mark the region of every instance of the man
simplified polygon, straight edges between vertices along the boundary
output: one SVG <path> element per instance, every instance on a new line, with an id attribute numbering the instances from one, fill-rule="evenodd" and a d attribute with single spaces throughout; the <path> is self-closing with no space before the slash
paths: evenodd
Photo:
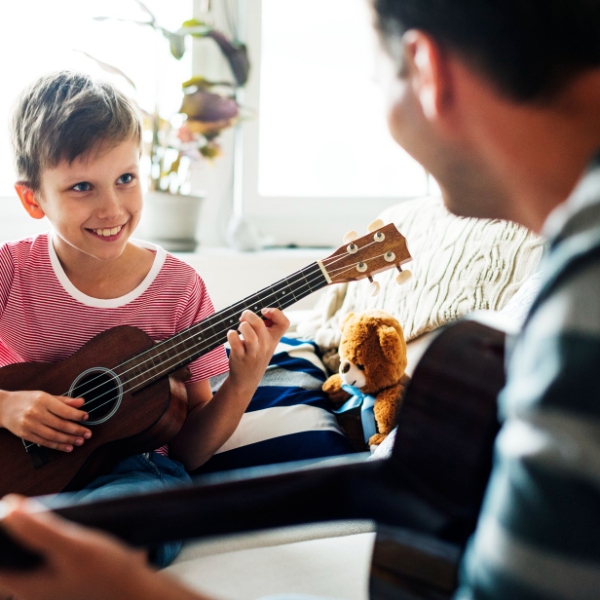
<path id="1" fill-rule="evenodd" d="M 549 237 L 549 251 L 544 263 L 544 284 L 510 361 L 507 386 L 500 399 L 501 417 L 505 421 L 498 439 L 495 464 L 478 527 L 465 559 L 459 599 L 599 598 L 600 583 L 600 383 L 596 375 L 600 359 L 600 1 L 596 0 L 374 0 L 375 22 L 390 60 L 389 127 L 395 139 L 437 178 L 448 207 L 458 215 L 511 219 Z M 46 538 L 61 535 L 63 551 L 47 554 L 50 565 L 35 578 L 1 574 L 0 582 L 24 598 L 89 597 L 90 586 L 78 596 L 64 583 L 76 577 L 66 558 L 75 554 L 79 529 L 61 525 L 48 515 L 35 517 L 18 507 L 5 520 L 7 529 L 41 552 L 54 547 Z M 106 567 L 116 589 L 127 588 L 131 598 L 143 596 L 144 582 L 163 577 L 137 568 L 119 575 L 109 564 L 112 552 L 119 552 L 120 563 L 134 564 L 134 555 L 94 534 L 86 534 L 81 550 L 96 548 L 97 566 Z M 173 588 L 170 598 L 195 598 L 186 591 Z"/>

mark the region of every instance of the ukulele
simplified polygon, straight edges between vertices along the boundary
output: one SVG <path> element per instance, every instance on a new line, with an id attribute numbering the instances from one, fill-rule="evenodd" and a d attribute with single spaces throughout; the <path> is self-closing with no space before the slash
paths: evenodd
<path id="1" fill-rule="evenodd" d="M 238 326 L 241 313 L 248 309 L 259 315 L 263 307 L 285 308 L 326 285 L 369 278 L 374 286 L 373 275 L 394 266 L 400 271 L 398 278 L 405 278 L 409 271 L 402 271 L 402 265 L 411 260 L 404 238 L 393 224 L 380 227 L 382 221 L 376 221 L 369 228 L 371 233 L 358 239 L 353 231 L 345 237 L 345 245 L 326 257 L 157 344 L 142 330 L 127 325 L 111 328 L 99 334 L 66 360 L 55 363 L 17 363 L 0 368 L 0 389 L 11 391 L 26 390 L 41 390 L 54 395 L 85 398 L 83 409 L 90 416 L 85 425 L 94 431 L 92 438 L 69 454 L 49 449 L 21 439 L 4 429 L 0 429 L 0 455 L 4 463 L 0 475 L 0 497 L 5 494 L 41 495 L 82 488 L 97 475 L 109 470 L 119 459 L 129 455 L 153 450 L 168 442 L 180 431 L 187 415 L 187 399 L 184 385 L 180 378 L 173 375 L 195 359 L 226 342 L 227 331 Z"/>
<path id="2" fill-rule="evenodd" d="M 465 320 L 446 327 L 436 336 L 417 365 L 403 401 L 396 438 L 389 458 L 365 461 L 365 454 L 343 457 L 310 466 L 294 463 L 199 477 L 191 487 L 72 505 L 67 496 L 55 512 L 67 519 L 112 533 L 134 546 L 146 547 L 173 539 L 192 539 L 327 521 L 373 519 L 378 525 L 370 579 L 371 598 L 449 598 L 456 586 L 458 565 L 464 545 L 474 529 L 492 464 L 492 448 L 498 428 L 496 396 L 504 384 L 504 333 L 477 322 Z M 30 568 L 40 563 L 40 557 L 19 546 L 0 529 L 0 568 Z"/>

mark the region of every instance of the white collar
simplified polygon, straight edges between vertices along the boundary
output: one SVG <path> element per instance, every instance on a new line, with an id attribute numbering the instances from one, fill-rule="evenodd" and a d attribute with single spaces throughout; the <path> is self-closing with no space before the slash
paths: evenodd
<path id="1" fill-rule="evenodd" d="M 74 286 L 66 275 L 55 250 L 53 242 L 54 232 L 49 232 L 47 237 L 48 241 L 48 251 L 51 264 L 55 274 L 58 280 L 66 292 L 76 300 L 85 305 L 97 308 L 115 308 L 123 306 L 133 301 L 142 295 L 149 287 L 153 282 L 160 271 L 165 261 L 167 255 L 165 250 L 161 247 L 141 240 L 131 239 L 132 243 L 143 248 L 147 248 L 155 253 L 155 257 L 151 268 L 146 276 L 140 284 L 130 292 L 118 298 L 106 299 L 100 299 L 89 296 L 80 291 Z"/>

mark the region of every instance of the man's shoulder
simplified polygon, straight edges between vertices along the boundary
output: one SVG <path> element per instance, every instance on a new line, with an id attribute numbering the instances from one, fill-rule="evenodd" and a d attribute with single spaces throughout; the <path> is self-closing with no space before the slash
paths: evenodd
<path id="1" fill-rule="evenodd" d="M 546 233 L 551 235 L 548 246 L 548 251 L 543 262 L 543 279 L 540 292 L 535 301 L 530 316 L 536 313 L 541 306 L 553 301 L 557 296 L 584 299 L 590 287 L 597 288 L 600 283 L 598 279 L 600 271 L 600 167 L 593 167 L 589 171 L 571 197 L 549 217 L 546 227 Z M 600 294 L 582 303 L 572 302 L 572 308 L 589 306 L 590 300 L 594 305 L 600 305 Z"/>
<path id="2" fill-rule="evenodd" d="M 556 414 L 566 411 L 571 418 L 596 419 L 600 416 L 600 406 L 597 401 L 598 387 L 597 371 L 600 358 L 600 251 L 596 253 L 586 252 L 578 255 L 577 259 L 563 262 L 558 270 L 547 269 L 548 273 L 521 335 L 511 354 L 508 383 L 501 402 L 504 414 L 520 414 L 530 411 Z"/>

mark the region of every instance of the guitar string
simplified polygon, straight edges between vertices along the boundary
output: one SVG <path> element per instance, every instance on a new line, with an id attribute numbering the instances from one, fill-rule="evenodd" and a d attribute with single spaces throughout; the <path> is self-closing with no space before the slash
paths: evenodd
<path id="1" fill-rule="evenodd" d="M 133 367 L 121 373 L 120 377 L 127 374 L 128 372 L 144 365 L 144 363 L 152 361 L 164 354 L 173 350 L 179 345 L 183 345 L 197 335 L 197 333 L 193 333 L 187 338 L 178 342 L 178 344 L 162 352 L 153 354 L 151 358 L 145 360 L 137 364 Z M 320 270 L 311 275 L 312 279 L 308 280 L 305 275 L 305 283 L 295 291 L 304 292 L 307 288 L 312 290 L 311 285 L 316 282 L 321 280 L 322 274 Z M 222 331 L 203 340 L 204 343 L 211 342 L 222 335 Z M 154 374 L 150 379 L 168 372 L 172 369 L 172 365 L 161 371 Z M 124 386 L 130 383 L 141 376 L 143 374 L 139 374 L 127 380 L 123 380 L 122 382 Z M 187 349 L 182 350 L 170 358 L 175 359 L 186 353 Z M 96 407 L 91 409 L 88 413 L 98 409 L 114 400 L 114 398 Z M 213 327 L 223 324 L 229 317 L 228 317 L 210 326 Z M 262 298 L 263 301 L 275 295 L 278 292 L 272 291 L 269 295 Z M 250 297 L 236 304 L 251 304 L 249 301 Z M 94 399 L 98 400 L 110 392 L 108 391 Z M 102 386 L 98 386 L 87 391 L 88 394 Z M 356 264 L 345 268 L 345 270 L 350 270 L 356 266 Z M 128 359 L 121 365 L 123 365 L 134 359 Z M 381 256 L 377 256 L 367 260 L 373 260 Z M 318 265 L 315 263 L 308 268 Z M 237 307 L 234 304 L 230 309 Z M 101 379 L 98 375 L 95 379 Z M 335 263 L 339 261 L 331 261 Z M 93 378 L 90 382 L 94 382 Z M 342 269 L 338 269 L 339 272 Z M 258 294 L 254 294 L 255 297 Z M 144 381 L 139 383 L 144 383 Z"/>
<path id="2" fill-rule="evenodd" d="M 303 275 L 306 283 L 296 290 L 301 293 L 308 287 L 312 292 L 311 284 L 320 280 L 323 274 L 320 270 L 315 273 L 318 277 L 313 277 L 313 273 L 309 276 L 313 278 L 310 281 L 306 275 Z M 347 259 L 346 255 L 342 255 L 321 261 L 322 264 L 327 263 L 327 265 L 334 264 L 342 260 Z M 88 411 L 88 414 L 103 407 L 107 404 L 109 404 L 117 399 L 117 397 L 113 397 Z M 249 304 L 249 299 L 260 294 L 257 293 L 231 306 L 228 310 L 232 310 L 241 304 Z M 168 367 L 160 372 L 155 374 L 151 378 L 165 374 L 172 370 L 172 367 Z M 121 376 L 134 369 L 137 367 L 142 366 L 145 362 L 149 362 L 150 359 L 147 359 L 121 374 Z M 125 386 L 139 377 L 141 375 L 137 375 L 126 381 L 122 381 L 122 385 Z M 338 269 L 335 271 L 342 271 L 342 272 L 350 270 L 357 266 L 358 263 L 355 263 L 344 269 Z M 26 442 L 25 446 L 26 451 L 27 450 L 36 444 Z M 104 396 L 105 396 L 113 391 L 111 390 L 100 395 L 95 401 L 99 400 Z M 359 262 L 364 262 L 378 258 L 384 255 L 382 254 Z M 223 334 L 219 333 L 214 335 L 203 342 L 209 341 L 216 337 L 218 337 Z M 194 334 L 185 340 L 178 343 L 180 344 L 184 344 L 197 334 Z M 318 263 L 313 263 L 313 265 L 308 265 L 307 270 L 318 265 Z M 102 386 L 100 385 L 87 391 L 87 394 Z M 223 320 L 210 326 L 213 327 L 221 324 L 225 321 Z M 261 300 L 265 300 L 277 292 L 273 292 Z M 177 353 L 174 358 L 176 358 L 183 354 L 185 351 Z M 152 356 L 152 360 L 164 353 L 164 352 Z M 376 242 L 372 242 L 362 248 L 366 248 Z M 129 359 L 121 364 L 125 364 L 133 359 Z M 290 276 L 298 275 L 301 271 Z M 173 350 L 177 346 L 173 346 L 170 350 Z M 99 375 L 95 379 L 96 380 L 100 379 Z M 169 350 L 165 350 L 167 353 Z M 94 379 L 91 380 L 93 383 Z"/>
<path id="3" fill-rule="evenodd" d="M 278 293 L 274 291 L 269 294 L 269 295 L 262 298 L 259 296 L 260 291 L 240 301 L 226 309 L 229 312 L 237 312 L 233 309 L 238 309 L 242 305 L 249 305 L 253 303 L 249 301 L 257 296 L 258 299 L 263 301 Z M 304 275 L 305 283 L 295 291 L 304 292 L 307 288 L 310 289 L 312 284 L 320 280 L 322 276 L 322 270 L 318 270 L 309 275 L 313 278 L 309 281 Z M 128 370 L 121 373 L 121 376 L 151 360 L 153 360 L 165 353 L 171 351 L 177 347 L 173 345 L 171 348 L 159 353 L 153 353 L 151 358 L 147 359 Z M 329 261 L 328 266 L 347 258 L 344 254 L 340 257 L 333 257 L 333 259 L 324 259 Z M 287 279 L 299 275 L 301 272 L 318 266 L 316 262 L 304 269 L 291 275 Z M 343 269 L 337 269 L 331 270 L 331 273 L 338 271 L 344 272 L 355 268 L 358 262 Z M 197 331 L 185 339 L 180 341 L 177 345 L 184 344 L 197 335 Z M 226 321 L 229 316 L 211 325 L 211 328 L 220 325 Z M 205 339 L 204 342 L 209 341 L 222 334 L 219 333 Z M 137 357 L 133 357 L 124 361 L 119 367 L 134 359 L 139 357 L 140 355 Z M 374 260 L 384 255 L 379 255 L 366 260 Z M 144 352 L 152 353 L 153 348 L 152 348 Z M 89 393 L 98 388 L 93 388 L 87 391 Z M 183 353 L 177 353 L 175 358 L 181 355 Z M 141 375 L 136 375 L 132 380 L 140 376 Z M 99 379 L 102 377 L 98 376 L 94 379 Z M 218 313 L 214 313 L 212 316 L 218 315 Z M 92 378 L 89 383 L 95 381 Z M 366 244 L 363 248 L 369 247 Z M 372 242 L 369 245 L 376 243 Z M 195 326 L 191 326 L 192 329 Z M 200 325 L 201 323 L 195 324 Z"/>
<path id="4" fill-rule="evenodd" d="M 308 288 L 312 291 L 311 284 L 317 281 L 321 280 L 322 273 L 320 271 L 316 273 L 318 276 L 313 278 L 305 284 L 298 288 L 297 291 L 301 292 Z M 167 373 L 174 368 L 170 366 L 162 370 L 155 372 L 153 376 L 148 379 L 149 380 Z M 116 399 L 112 398 L 93 408 L 88 411 L 88 414 L 105 406 Z M 211 342 L 222 335 L 222 332 L 221 332 L 204 339 L 203 342 Z M 122 381 L 123 386 L 125 386 L 144 374 L 139 374 L 127 380 Z M 119 376 L 122 376 L 134 369 L 153 359 L 149 359 L 139 364 L 124 372 Z M 182 351 L 169 358 L 176 359 L 183 355 L 187 352 L 187 348 Z M 156 358 L 167 352 L 173 350 L 176 346 L 173 347 L 157 354 L 152 355 Z M 198 334 L 195 334 L 178 343 L 177 345 L 184 344 Z M 99 400 L 104 396 L 112 392 L 111 391 L 107 391 L 97 397 L 95 401 Z M 226 319 L 222 320 L 214 325 L 221 325 Z M 98 389 L 101 385 L 88 391 L 89 392 Z M 272 296 L 276 294 L 276 291 L 269 295 Z M 133 359 L 128 359 L 124 364 Z M 139 383 L 144 384 L 143 380 Z M 266 299 L 270 296 L 268 296 L 263 299 Z"/>
<path id="5" fill-rule="evenodd" d="M 161 355 L 174 349 L 179 345 L 183 345 L 198 334 L 194 333 L 184 340 L 180 341 L 177 345 L 157 354 L 153 354 L 151 358 L 145 360 L 120 374 L 120 378 L 128 372 L 144 365 L 144 363 L 152 361 L 161 356 Z M 321 280 L 323 274 L 320 270 L 308 276 L 313 278 L 309 280 L 307 276 L 304 276 L 306 282 L 295 291 L 302 292 L 308 288 L 312 291 L 317 291 L 311 289 L 311 284 Z M 385 254 L 381 254 L 355 263 L 344 268 L 332 269 L 331 274 L 348 271 L 354 268 L 361 262 L 366 262 L 374 260 Z M 333 265 L 343 260 L 347 260 L 347 255 L 343 254 L 324 259 L 320 262 L 325 266 Z M 246 305 L 251 304 L 250 299 L 258 296 L 260 292 L 258 292 L 229 307 L 228 311 L 231 311 L 241 305 Z M 116 400 L 116 397 L 114 397 L 87 411 L 89 414 Z M 168 373 L 173 367 L 168 367 L 162 371 L 156 373 L 149 379 Z M 122 380 L 122 385 L 125 386 L 141 376 L 137 375 L 127 380 Z M 219 337 L 223 333 L 218 333 L 204 340 L 205 343 Z M 93 400 L 90 404 L 100 399 L 113 391 L 111 390 L 102 394 Z M 183 350 L 170 358 L 175 359 L 184 354 L 187 350 Z M 273 291 L 268 295 L 260 299 L 264 301 L 277 293 Z M 98 389 L 103 385 L 103 383 L 87 391 L 88 394 Z M 361 248 L 361 250 L 380 242 L 373 241 Z M 212 325 L 211 328 L 224 323 L 226 319 L 222 320 Z M 95 376 L 89 383 L 100 380 L 102 376 Z M 318 266 L 318 261 L 307 267 L 306 269 L 313 267 Z M 26 448 L 36 445 L 30 443 Z M 300 271 L 290 276 L 299 275 Z M 134 359 L 127 359 L 124 364 Z"/>
<path id="6" fill-rule="evenodd" d="M 88 403 L 86 407 L 86 411 L 88 415 L 117 400 L 119 395 L 114 396 L 94 407 L 89 409 L 88 408 L 108 394 L 112 394 L 114 392 L 114 388 L 101 394 Z M 305 277 L 305 283 L 295 290 L 301 292 L 308 288 L 309 290 L 311 288 L 311 284 L 321 280 L 322 280 L 323 275 L 320 270 L 313 274 L 318 276 L 310 279 Z M 141 376 L 141 373 L 126 380 L 122 380 L 122 386 L 125 387 L 130 383 Z M 154 377 L 159 376 L 172 370 L 172 367 L 168 367 L 162 371 L 155 374 Z M 182 350 L 170 358 L 176 359 L 186 353 L 186 349 Z M 28 450 L 32 447 L 36 446 L 37 444 L 25 441 L 25 450 Z M 85 392 L 88 394 L 102 387 L 106 383 L 105 382 Z M 176 345 L 182 345 L 197 335 L 197 333 L 181 341 Z M 214 334 L 214 335 L 204 340 L 204 342 L 210 342 L 210 341 L 222 334 Z M 134 365 L 133 367 L 121 373 L 119 378 L 136 368 Z M 100 380 L 102 376 L 96 376 L 90 380 L 90 383 Z M 141 366 L 152 359 L 147 359 L 136 365 L 137 366 Z M 221 325 L 227 319 L 223 319 L 212 326 Z M 133 359 L 130 358 L 120 364 L 125 364 Z M 170 350 L 165 350 L 165 351 L 154 356 L 159 356 Z M 315 263 L 307 268 L 319 266 Z M 267 299 L 275 293 L 274 292 L 264 298 Z M 171 349 L 176 348 L 174 345 Z M 143 381 L 139 383 L 143 384 Z M 247 298 L 246 301 L 250 298 Z"/>
<path id="7" fill-rule="evenodd" d="M 303 292 L 307 287 L 313 291 L 311 288 L 311 284 L 317 281 L 321 280 L 321 276 L 323 275 L 321 271 L 314 273 L 318 275 L 316 278 L 311 275 L 312 279 L 308 280 L 307 276 L 304 276 L 305 282 L 301 287 L 296 290 L 299 292 Z M 342 255 L 331 258 L 322 260 L 322 264 L 326 262 L 328 266 L 336 263 L 342 260 L 347 259 L 347 255 Z M 87 411 L 89 415 L 92 411 L 99 410 L 99 409 L 108 404 L 116 400 L 116 397 L 113 397 L 99 405 Z M 121 377 L 131 370 L 137 367 L 142 366 L 145 362 L 149 362 L 149 359 L 147 359 L 137 365 L 126 371 L 121 374 Z M 173 369 L 171 366 L 163 370 L 162 372 L 156 373 L 150 379 L 158 375 L 159 377 L 164 373 L 166 373 Z M 122 385 L 125 386 L 141 376 L 137 375 L 126 381 L 122 381 Z M 99 396 L 94 400 L 96 402 L 108 394 L 113 392 L 110 390 L 105 392 Z M 169 352 L 167 351 L 172 350 L 177 347 L 175 345 L 170 349 L 166 350 L 162 353 L 156 354 L 151 358 L 153 360 L 158 357 L 165 352 Z M 244 304 L 249 304 L 249 300 L 253 296 L 236 303 L 237 305 Z M 206 340 L 204 340 L 205 342 L 210 341 L 214 338 L 223 334 L 219 333 L 214 335 Z M 355 263 L 355 264 L 345 268 L 346 271 L 352 269 L 359 263 Z M 178 344 L 183 344 L 197 334 L 193 334 L 193 335 Z M 28 443 L 30 444 L 25 443 L 25 448 L 27 449 L 36 444 Z M 102 384 L 90 390 L 86 393 L 89 393 L 101 387 Z M 222 324 L 225 320 L 220 321 L 211 326 L 212 327 Z M 318 263 L 313 263 L 313 265 L 309 265 L 308 269 L 318 266 Z M 98 376 L 91 380 L 91 383 L 102 378 Z M 261 300 L 265 300 L 277 292 L 273 292 L 269 295 Z M 176 354 L 173 359 L 178 357 L 184 353 L 185 351 Z M 373 260 L 380 257 L 380 255 L 366 260 Z M 362 248 L 366 248 L 376 242 L 372 242 Z M 229 310 L 236 308 L 236 305 L 233 305 Z M 124 364 L 128 362 L 133 359 L 128 359 Z M 301 272 L 289 276 L 291 277 L 300 273 Z M 337 269 L 337 271 L 343 271 L 343 269 Z M 259 293 L 252 295 L 256 297 Z M 358 262 L 364 262 L 363 260 Z"/>
<path id="8" fill-rule="evenodd" d="M 301 285 L 291 292 L 294 297 L 296 293 L 304 293 L 307 289 L 312 292 L 317 290 L 311 286 L 318 282 L 322 282 L 322 272 L 317 267 L 317 262 L 302 271 L 307 271 L 312 267 L 315 269 L 313 273 L 302 274 L 304 281 Z M 238 303 L 247 306 L 254 303 L 249 300 L 256 295 L 263 305 L 269 306 L 267 300 L 273 297 L 277 300 L 277 295 L 282 291 L 273 289 L 268 295 L 262 297 L 257 294 L 249 297 Z M 153 360 L 160 357 L 164 353 L 170 352 L 180 345 L 184 344 L 192 338 L 197 336 L 198 332 L 191 334 L 188 338 L 181 341 L 162 352 L 156 353 L 148 360 Z M 203 339 L 203 343 L 210 342 L 219 337 L 224 333 L 221 331 Z M 231 314 L 209 326 L 212 329 L 219 326 L 229 319 L 231 322 Z M 350 270 L 356 266 L 356 264 L 342 269 L 337 269 L 337 271 L 346 271 Z M 176 358 L 182 355 L 186 350 L 175 354 L 172 358 Z M 366 260 L 374 260 L 381 257 L 379 255 Z M 127 382 L 128 383 L 142 375 L 137 375 Z M 237 308 L 235 304 L 227 310 L 230 313 L 232 308 Z M 144 364 L 143 362 L 138 364 L 132 368 L 136 368 Z M 132 359 L 128 359 L 119 366 L 124 365 Z M 121 372 L 121 375 L 125 375 L 130 370 Z M 289 277 L 300 274 L 301 273 L 296 273 Z M 336 270 L 331 270 L 328 272 L 332 273 Z M 299 300 L 295 297 L 294 302 Z M 152 352 L 151 348 L 148 352 Z"/>

